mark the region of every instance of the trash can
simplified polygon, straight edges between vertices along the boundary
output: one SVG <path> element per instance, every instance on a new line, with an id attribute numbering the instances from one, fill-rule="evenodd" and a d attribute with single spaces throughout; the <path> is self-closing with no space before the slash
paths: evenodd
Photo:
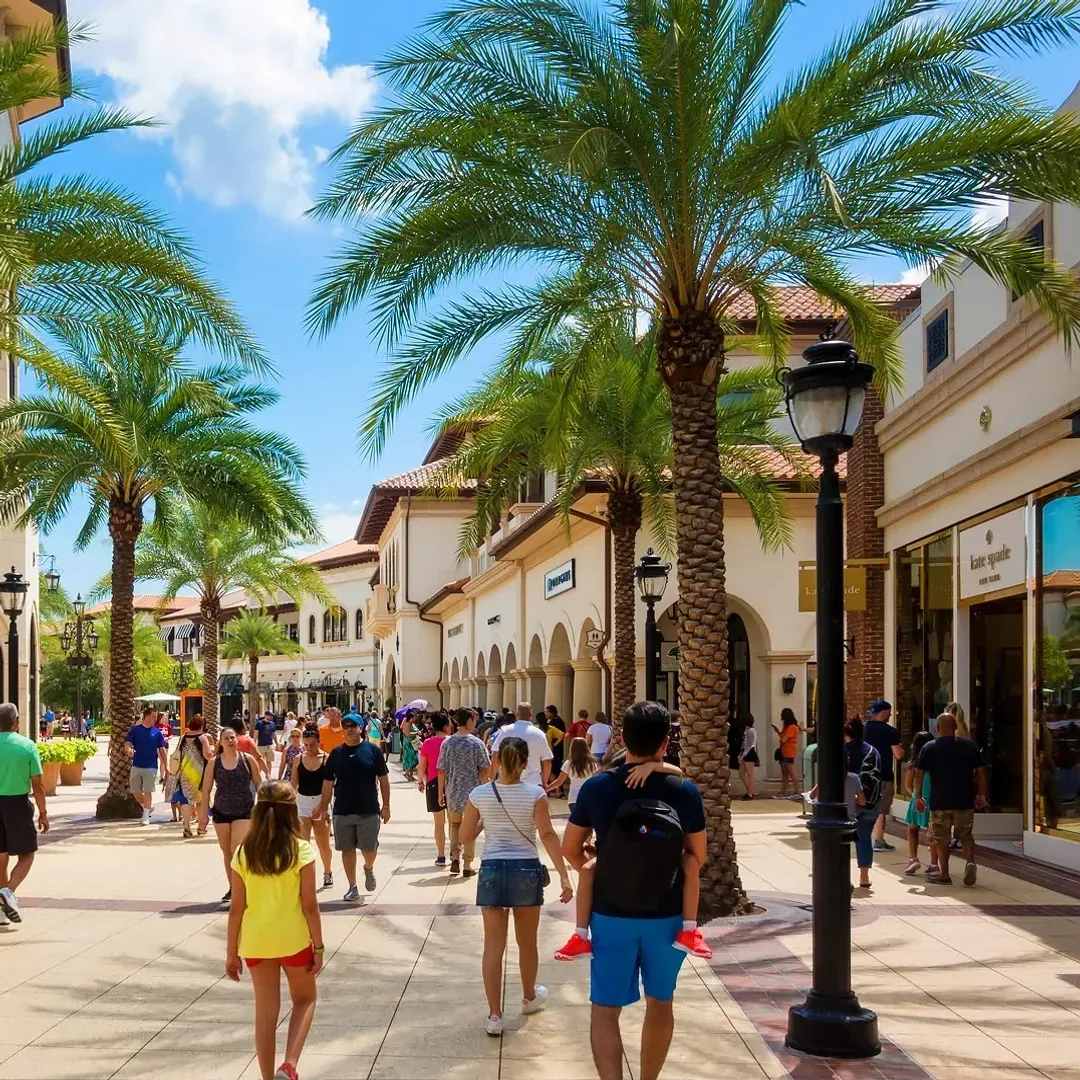
<path id="1" fill-rule="evenodd" d="M 806 745 L 802 755 L 802 791 L 807 792 L 817 785 L 816 771 L 817 751 L 816 743 Z M 803 798 L 802 816 L 807 816 L 810 810 L 809 802 Z"/>

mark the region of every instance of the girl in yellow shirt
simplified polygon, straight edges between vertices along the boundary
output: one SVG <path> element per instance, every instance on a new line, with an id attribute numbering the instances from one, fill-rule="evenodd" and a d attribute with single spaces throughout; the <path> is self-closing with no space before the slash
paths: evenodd
<path id="1" fill-rule="evenodd" d="M 255 1044 L 262 1080 L 297 1080 L 297 1063 L 313 1020 L 316 1002 L 316 976 L 323 965 L 324 949 L 316 890 L 315 851 L 300 835 L 295 790 L 285 781 L 273 780 L 262 783 L 252 815 L 250 829 L 232 859 L 232 891 L 228 922 L 226 975 L 238 982 L 245 960 L 252 980 L 255 1000 Z M 275 1038 L 280 1010 L 280 971 L 285 970 L 292 1006 L 284 1060 L 275 1072 Z"/>

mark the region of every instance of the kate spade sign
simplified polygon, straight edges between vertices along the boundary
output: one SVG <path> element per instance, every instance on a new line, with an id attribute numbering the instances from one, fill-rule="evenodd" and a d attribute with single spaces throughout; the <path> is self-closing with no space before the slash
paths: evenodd
<path id="1" fill-rule="evenodd" d="M 1024 584 L 1026 560 L 1026 512 L 1023 506 L 959 532 L 959 598 L 964 599 Z"/>

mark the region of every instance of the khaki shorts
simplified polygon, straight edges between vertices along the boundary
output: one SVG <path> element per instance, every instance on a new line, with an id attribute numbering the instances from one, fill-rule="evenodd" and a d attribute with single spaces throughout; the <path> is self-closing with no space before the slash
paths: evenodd
<path id="1" fill-rule="evenodd" d="M 274 765 L 275 749 L 273 744 L 257 746 L 257 749 L 259 754 L 270 767 Z"/>
<path id="2" fill-rule="evenodd" d="M 948 844 L 954 831 L 957 840 L 962 844 L 971 838 L 973 830 L 974 816 L 974 810 L 953 810 L 937 811 L 931 810 L 930 816 L 929 833 L 930 839 L 940 844 Z"/>
<path id="3" fill-rule="evenodd" d="M 143 768 L 131 767 L 129 785 L 131 793 L 136 795 L 140 794 L 153 795 L 156 790 L 158 779 L 158 768 Z"/>
<path id="4" fill-rule="evenodd" d="M 894 801 L 895 787 L 894 782 L 890 781 L 883 781 L 881 787 L 881 791 L 879 811 L 879 816 L 884 815 L 887 820 L 890 816 L 892 807 Z"/>

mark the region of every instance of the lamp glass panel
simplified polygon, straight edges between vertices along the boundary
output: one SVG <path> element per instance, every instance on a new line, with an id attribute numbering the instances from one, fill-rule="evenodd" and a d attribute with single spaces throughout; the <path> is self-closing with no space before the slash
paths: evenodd
<path id="1" fill-rule="evenodd" d="M 843 434 L 853 437 L 860 421 L 865 399 L 865 387 L 851 387 L 848 393 L 849 397 L 848 410 Z"/>
<path id="2" fill-rule="evenodd" d="M 789 400 L 789 414 L 797 435 L 803 443 L 826 435 L 846 432 L 845 412 L 847 408 L 849 389 L 845 386 L 810 388 L 794 394 Z M 857 413 L 861 416 L 861 399 Z"/>

